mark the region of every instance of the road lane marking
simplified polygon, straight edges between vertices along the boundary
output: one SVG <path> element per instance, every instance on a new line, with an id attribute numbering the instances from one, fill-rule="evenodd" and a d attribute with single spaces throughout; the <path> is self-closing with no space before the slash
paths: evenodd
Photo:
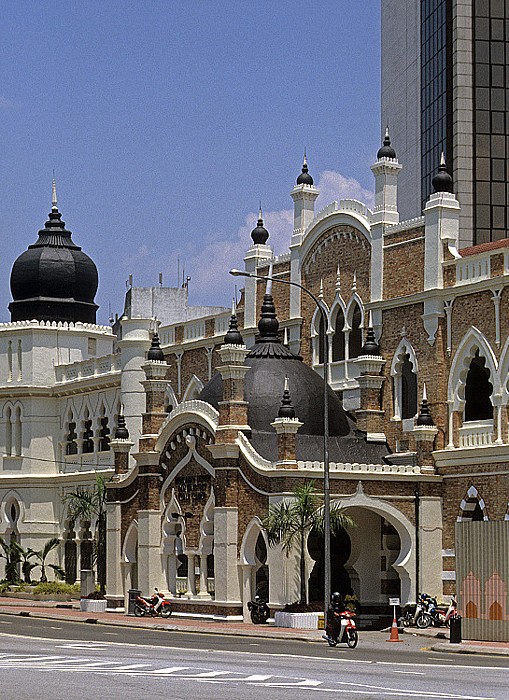
<path id="1" fill-rule="evenodd" d="M 426 675 L 425 672 L 411 671 L 397 670 L 395 670 L 392 672 L 400 674 L 413 675 Z"/>

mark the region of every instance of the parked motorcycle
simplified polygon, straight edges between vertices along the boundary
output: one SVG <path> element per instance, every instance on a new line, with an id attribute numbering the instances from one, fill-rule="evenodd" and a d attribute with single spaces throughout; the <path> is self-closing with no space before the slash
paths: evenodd
<path id="1" fill-rule="evenodd" d="M 349 648 L 356 648 L 358 641 L 358 634 L 354 619 L 355 613 L 347 610 L 341 612 L 329 610 L 327 614 L 327 622 L 323 638 L 328 642 L 329 646 L 334 647 L 339 643 L 346 643 Z"/>
<path id="2" fill-rule="evenodd" d="M 257 595 L 253 601 L 248 602 L 247 606 L 250 613 L 251 619 L 254 624 L 261 624 L 266 623 L 270 615 L 270 611 L 268 606 L 266 602 Z"/>
<path id="3" fill-rule="evenodd" d="M 148 600 L 140 596 L 137 596 L 134 608 L 134 615 L 138 617 L 149 615 L 154 617 L 159 616 L 166 618 L 172 614 L 172 607 L 171 602 L 166 600 L 163 594 L 155 587 L 155 594 Z"/>
<path id="4" fill-rule="evenodd" d="M 404 607 L 402 616 L 399 619 L 400 624 L 405 627 L 414 625 L 423 630 L 432 624 L 433 619 L 428 609 L 433 605 L 433 599 L 428 595 L 424 593 L 419 595 L 417 603 L 409 603 Z"/>
<path id="5" fill-rule="evenodd" d="M 433 599 L 433 602 L 429 609 L 429 612 L 432 618 L 432 624 L 437 627 L 443 625 L 449 627 L 451 618 L 457 611 L 457 604 L 455 599 L 453 596 L 449 605 L 445 604 L 437 604 L 436 599 Z"/>

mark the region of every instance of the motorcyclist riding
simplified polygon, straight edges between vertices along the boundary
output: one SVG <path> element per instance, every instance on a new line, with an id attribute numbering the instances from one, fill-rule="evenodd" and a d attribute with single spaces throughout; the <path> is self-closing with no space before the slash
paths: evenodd
<path id="1" fill-rule="evenodd" d="M 341 631 L 340 613 L 345 612 L 346 608 L 342 596 L 339 592 L 333 592 L 331 595 L 331 599 L 328 611 L 328 619 L 333 638 L 338 639 Z"/>

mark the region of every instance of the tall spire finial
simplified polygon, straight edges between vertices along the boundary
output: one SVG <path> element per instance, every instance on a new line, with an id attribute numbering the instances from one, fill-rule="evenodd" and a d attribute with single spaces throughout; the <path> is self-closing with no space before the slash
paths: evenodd
<path id="1" fill-rule="evenodd" d="M 278 411 L 278 417 L 280 418 L 295 419 L 296 414 L 295 409 L 292 404 L 289 389 L 289 383 L 288 376 L 285 375 L 283 396 L 281 401 L 281 405 Z"/>
<path id="2" fill-rule="evenodd" d="M 337 292 L 339 293 L 341 289 L 340 269 L 339 263 L 338 262 L 336 277 L 336 282 L 335 287 Z"/>
<path id="3" fill-rule="evenodd" d="M 417 416 L 416 425 L 419 426 L 425 426 L 434 427 L 434 422 L 432 418 L 428 404 L 427 399 L 426 385 L 424 383 L 423 390 L 423 395 L 418 417 Z"/>
<path id="4" fill-rule="evenodd" d="M 258 225 L 263 225 L 263 219 L 262 204 L 260 199 L 259 201 L 259 206 L 258 221 Z"/>
<path id="5" fill-rule="evenodd" d="M 298 185 L 313 185 L 314 183 L 312 176 L 308 173 L 308 165 L 307 158 L 306 149 L 304 149 L 303 164 L 301 173 L 298 177 L 296 183 Z"/>
<path id="6" fill-rule="evenodd" d="M 56 182 L 54 169 L 53 169 L 52 190 L 52 209 L 54 210 L 58 210 L 57 201 Z"/>
<path id="7" fill-rule="evenodd" d="M 391 140 L 389 131 L 389 127 L 390 126 L 386 125 L 384 138 L 382 147 L 378 150 L 377 157 L 378 161 L 383 158 L 396 159 L 396 153 L 394 149 L 391 144 Z"/>
<path id="8" fill-rule="evenodd" d="M 445 155 L 442 150 L 440 158 L 440 163 L 438 171 L 432 179 L 432 183 L 435 193 L 444 192 L 453 193 L 453 180 L 447 169 Z"/>
<path id="9" fill-rule="evenodd" d="M 324 296 L 323 279 L 322 277 L 320 280 L 320 287 L 318 297 L 321 300 L 323 300 Z"/>
<path id="10" fill-rule="evenodd" d="M 251 233 L 251 237 L 255 245 L 265 245 L 267 240 L 269 236 L 269 233 L 264 226 L 262 209 L 261 200 L 259 202 L 259 209 L 258 216 L 257 225 Z"/>
<path id="11" fill-rule="evenodd" d="M 353 272 L 352 291 L 356 291 L 357 289 L 357 276 L 356 271 Z"/>

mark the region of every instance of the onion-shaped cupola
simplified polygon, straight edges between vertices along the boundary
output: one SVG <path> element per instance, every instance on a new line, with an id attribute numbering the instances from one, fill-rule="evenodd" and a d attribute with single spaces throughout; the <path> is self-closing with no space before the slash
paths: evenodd
<path id="1" fill-rule="evenodd" d="M 380 355 L 380 349 L 376 339 L 373 327 L 370 325 L 367 330 L 366 337 L 363 345 L 360 352 L 361 356 L 367 355 L 368 356 L 376 356 Z"/>
<path id="2" fill-rule="evenodd" d="M 311 175 L 309 174 L 306 153 L 304 153 L 303 163 L 301 172 L 297 178 L 296 183 L 298 185 L 313 185 L 314 181 Z"/>
<path id="3" fill-rule="evenodd" d="M 434 189 L 436 193 L 440 192 L 444 192 L 453 193 L 453 181 L 452 177 L 447 170 L 446 162 L 445 157 L 443 152 L 442 152 L 438 171 L 432 180 L 432 184 Z"/>
<path id="4" fill-rule="evenodd" d="M 251 235 L 252 240 L 255 245 L 265 245 L 269 237 L 269 233 L 264 226 L 262 210 L 261 205 L 260 205 L 257 223 L 257 226 L 252 230 Z"/>
<path id="5" fill-rule="evenodd" d="M 118 415 L 117 426 L 114 435 L 115 439 L 122 439 L 129 440 L 129 433 L 126 424 L 125 418 L 122 412 Z"/>
<path id="6" fill-rule="evenodd" d="M 164 361 L 164 354 L 160 346 L 160 342 L 159 337 L 157 332 L 152 336 L 151 346 L 148 351 L 147 356 L 147 360 L 152 361 Z"/>
<path id="7" fill-rule="evenodd" d="M 52 196 L 52 208 L 45 226 L 38 234 L 39 239 L 17 258 L 12 268 L 10 283 L 13 300 L 9 305 L 12 321 L 29 320 L 96 323 L 97 305 L 94 300 L 98 284 L 98 275 L 95 263 L 72 241 L 72 232 L 66 229 L 57 206 L 55 181 L 53 179 Z"/>
<path id="8" fill-rule="evenodd" d="M 233 302 L 232 307 L 232 314 L 230 318 L 229 328 L 225 336 L 223 341 L 225 345 L 245 345 L 241 334 L 238 328 L 238 323 L 237 319 L 235 306 L 235 302 Z"/>
<path id="9" fill-rule="evenodd" d="M 383 143 L 377 154 L 377 159 L 379 160 L 383 158 L 396 159 L 396 153 L 394 149 L 391 145 L 391 141 L 388 127 L 386 127 L 385 135 Z"/>

